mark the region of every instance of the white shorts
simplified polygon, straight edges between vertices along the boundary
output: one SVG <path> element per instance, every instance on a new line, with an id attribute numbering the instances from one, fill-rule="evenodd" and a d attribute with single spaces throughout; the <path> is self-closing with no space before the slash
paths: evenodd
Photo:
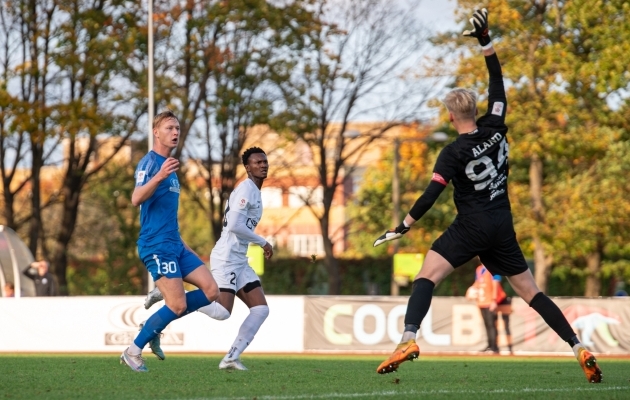
<path id="1" fill-rule="evenodd" d="M 236 293 L 246 285 L 253 282 L 260 281 L 260 279 L 251 266 L 246 262 L 237 262 L 237 263 L 220 260 L 211 257 L 210 262 L 211 268 L 211 272 L 220 290 L 221 289 L 227 289 Z"/>

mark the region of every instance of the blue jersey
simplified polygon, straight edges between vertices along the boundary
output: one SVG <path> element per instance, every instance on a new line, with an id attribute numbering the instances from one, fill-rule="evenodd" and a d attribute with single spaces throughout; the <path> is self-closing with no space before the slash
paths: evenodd
<path id="1" fill-rule="evenodd" d="M 177 176 L 174 171 L 168 178 L 161 182 L 152 195 L 140 205 L 140 232 L 137 244 L 141 246 L 151 246 L 166 242 L 181 242 L 178 224 L 178 208 L 180 188 Z M 166 158 L 151 150 L 139 163 L 136 169 L 135 176 L 136 187 L 142 186 L 158 173 Z"/>

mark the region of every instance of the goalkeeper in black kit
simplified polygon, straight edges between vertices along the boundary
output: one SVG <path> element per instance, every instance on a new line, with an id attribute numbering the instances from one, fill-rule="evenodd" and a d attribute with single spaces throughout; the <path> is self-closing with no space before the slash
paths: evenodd
<path id="1" fill-rule="evenodd" d="M 395 371 L 402 362 L 419 357 L 419 348 L 415 340 L 418 329 L 430 306 L 434 287 L 456 268 L 477 256 L 493 275 L 506 276 L 516 293 L 533 308 L 556 333 L 571 346 L 589 382 L 598 383 L 602 381 L 602 373 L 595 358 L 581 343 L 558 306 L 539 290 L 529 269 L 516 238 L 508 195 L 508 129 L 505 123 L 507 103 L 500 64 L 488 33 L 487 10 L 475 11 L 470 21 L 474 28 L 462 34 L 477 38 L 481 46 L 489 74 L 488 107 L 486 114 L 475 120 L 477 113 L 477 94 L 468 89 L 453 89 L 443 100 L 454 128 L 459 132 L 458 138 L 442 150 L 434 167 L 431 182 L 399 226 L 386 232 L 374 242 L 374 246 L 402 237 L 431 207 L 449 182 L 454 185 L 454 200 L 458 213 L 454 221 L 434 243 L 427 254 L 422 268 L 415 278 L 404 321 L 405 326 L 401 342 L 391 356 L 377 367 L 377 372 L 383 374 Z"/>

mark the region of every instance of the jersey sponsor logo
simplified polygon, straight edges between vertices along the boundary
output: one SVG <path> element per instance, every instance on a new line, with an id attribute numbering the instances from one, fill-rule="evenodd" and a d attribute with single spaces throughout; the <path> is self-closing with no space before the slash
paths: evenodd
<path id="1" fill-rule="evenodd" d="M 502 102 L 495 102 L 493 105 L 492 112 L 490 113 L 494 115 L 501 116 L 503 113 L 504 107 L 504 103 Z"/>
<path id="2" fill-rule="evenodd" d="M 137 184 L 142 183 L 143 183 L 144 179 L 146 175 L 146 171 L 138 171 L 137 173 L 136 182 Z"/>
<path id="3" fill-rule="evenodd" d="M 431 180 L 439 183 L 444 185 L 445 186 L 448 184 L 446 180 L 438 173 L 433 172 L 435 173 L 432 174 L 432 178 Z"/>
<path id="4" fill-rule="evenodd" d="M 180 186 L 178 181 L 177 178 L 172 178 L 170 181 L 171 186 L 169 187 L 169 191 L 177 193 L 180 193 Z"/>
<path id="5" fill-rule="evenodd" d="M 495 144 L 502 140 L 503 136 L 499 133 L 497 132 L 488 140 L 483 142 L 483 144 L 478 145 L 472 148 L 473 156 L 476 157 L 480 155 Z"/>
<path id="6" fill-rule="evenodd" d="M 246 222 L 246 225 L 249 229 L 253 231 L 257 225 L 258 223 L 258 221 L 254 219 L 250 218 L 248 218 Z"/>
<path id="7" fill-rule="evenodd" d="M 244 198 L 242 198 L 238 203 L 238 208 L 243 209 L 245 208 L 247 204 L 247 200 Z"/>

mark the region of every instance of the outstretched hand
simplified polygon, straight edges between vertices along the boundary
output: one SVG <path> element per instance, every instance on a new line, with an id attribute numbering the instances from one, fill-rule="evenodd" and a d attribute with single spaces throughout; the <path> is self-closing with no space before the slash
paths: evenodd
<path id="1" fill-rule="evenodd" d="M 473 26 L 473 30 L 465 30 L 462 34 L 465 36 L 476 37 L 481 45 L 484 46 L 488 45 L 491 41 L 489 34 L 488 23 L 488 12 L 485 8 L 481 10 L 477 10 L 473 13 L 473 17 L 469 20 Z"/>
<path id="2" fill-rule="evenodd" d="M 400 225 L 387 231 L 376 239 L 373 245 L 375 247 L 387 241 L 395 240 L 400 238 L 411 229 L 405 226 L 403 222 Z"/>

